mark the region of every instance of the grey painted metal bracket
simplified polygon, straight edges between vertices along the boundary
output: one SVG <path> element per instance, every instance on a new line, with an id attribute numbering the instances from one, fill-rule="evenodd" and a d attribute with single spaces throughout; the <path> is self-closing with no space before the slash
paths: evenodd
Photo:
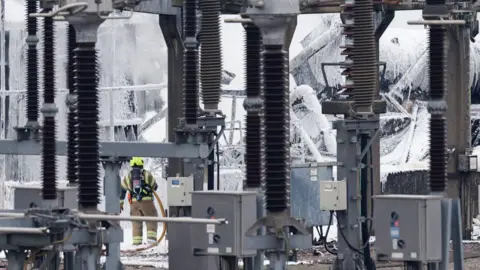
<path id="1" fill-rule="evenodd" d="M 355 102 L 350 100 L 329 100 L 331 101 L 326 101 L 322 103 L 322 114 L 331 114 L 333 115 L 338 114 L 350 115 L 354 114 Z M 373 103 L 373 113 L 377 114 L 386 113 L 386 102 L 383 100 L 375 100 Z"/>
<path id="2" fill-rule="evenodd" d="M 286 215 L 282 213 L 283 214 L 272 215 L 268 215 L 264 217 L 259 218 L 256 223 L 251 226 L 246 232 L 246 236 L 254 236 L 257 231 L 265 227 L 269 229 L 272 228 L 278 231 L 282 230 L 287 227 L 294 227 L 301 234 L 308 235 L 309 233 L 301 222 L 292 217 Z"/>
<path id="3" fill-rule="evenodd" d="M 462 240 L 463 239 L 462 234 L 462 222 L 461 207 L 461 203 L 459 199 L 452 199 L 451 207 L 452 211 L 451 216 L 451 237 L 453 250 L 454 270 L 464 270 L 464 250 Z"/>
<path id="4" fill-rule="evenodd" d="M 450 247 L 451 231 L 453 223 L 452 216 L 452 202 L 449 198 L 447 199 L 443 199 L 441 203 L 442 211 L 442 225 L 443 229 L 442 230 L 442 260 L 439 265 L 439 270 L 449 270 L 450 254 Z"/>
<path id="5" fill-rule="evenodd" d="M 136 156 L 161 158 L 208 158 L 209 148 L 207 144 L 192 145 L 188 144 L 160 143 L 128 142 L 100 142 L 100 156 L 111 157 L 129 157 Z M 41 155 L 42 145 L 38 142 L 34 141 L 0 140 L 0 154 L 11 155 Z M 57 141 L 56 145 L 57 155 L 63 156 L 67 156 L 67 143 L 64 141 Z"/>
<path id="6" fill-rule="evenodd" d="M 324 81 L 327 88 L 330 87 L 328 80 L 328 78 L 326 72 L 325 67 L 330 66 L 336 67 L 345 65 L 345 63 L 341 62 L 324 62 L 322 63 L 321 64 L 321 70 Z M 384 80 L 386 71 L 386 62 L 384 61 L 379 61 L 377 65 L 380 67 L 382 67 L 382 72 L 380 75 L 381 80 Z"/>
<path id="7" fill-rule="evenodd" d="M 142 1 L 135 7 L 134 11 L 136 12 L 147 13 L 163 15 L 176 15 L 178 11 L 180 8 L 172 6 L 172 0 L 145 0 L 147 1 Z"/>
<path id="8" fill-rule="evenodd" d="M 247 249 L 272 250 L 280 251 L 284 251 L 292 249 L 303 249 L 312 247 L 312 242 L 311 235 L 306 235 L 300 234 L 298 235 L 292 235 L 287 238 L 279 238 L 274 235 L 254 236 L 249 236 L 245 237 L 244 247 Z"/>
<path id="9" fill-rule="evenodd" d="M 123 229 L 115 227 L 111 227 L 105 230 L 91 231 L 87 228 L 72 228 L 64 234 L 69 235 L 64 242 L 57 245 L 56 249 L 59 251 L 71 251 L 75 249 L 74 247 L 80 245 L 97 245 L 113 243 L 121 243 L 123 240 Z M 15 250 L 21 247 L 25 248 L 32 247 L 46 247 L 55 244 L 55 239 L 49 234 L 0 234 L 0 250 Z M 9 224 L 17 222 L 18 225 L 29 225 L 26 223 L 30 223 L 30 227 L 34 227 L 31 220 L 19 219 L 2 219 L 0 222 L 1 227 L 6 226 L 5 222 Z"/>

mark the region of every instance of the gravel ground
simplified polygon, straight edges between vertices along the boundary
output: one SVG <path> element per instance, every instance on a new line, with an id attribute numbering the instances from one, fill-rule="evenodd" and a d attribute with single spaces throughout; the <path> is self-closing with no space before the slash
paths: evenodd
<path id="1" fill-rule="evenodd" d="M 334 255 L 329 254 L 322 246 L 314 250 L 304 251 L 298 251 L 298 261 L 303 261 L 308 263 L 301 265 L 291 265 L 286 269 L 293 270 L 330 270 L 331 262 L 335 259 Z M 464 270 L 476 270 L 480 269 L 480 257 L 478 258 L 474 258 L 466 259 L 464 263 Z M 480 243 L 465 243 L 464 248 L 466 254 L 476 254 L 480 255 Z M 144 270 L 167 270 L 162 268 L 156 268 L 144 266 L 128 266 L 124 269 L 129 270 L 135 270 L 139 269 Z M 403 270 L 403 267 L 385 267 L 381 265 L 377 265 L 377 269 L 392 270 Z M 159 258 L 163 260 L 167 258 L 165 255 L 160 255 Z M 452 263 L 450 269 L 453 269 L 453 265 Z"/>
<path id="2" fill-rule="evenodd" d="M 310 265 L 292 265 L 287 268 L 287 269 L 292 270 L 330 270 L 330 265 L 327 265 L 314 264 Z M 479 268 L 480 262 L 480 258 L 477 258 L 473 259 L 469 259 L 465 260 L 464 269 L 465 270 L 478 270 L 480 267 Z M 129 266 L 131 267 L 126 267 L 125 270 L 140 270 L 138 269 L 145 270 L 164 270 L 166 269 L 147 267 L 135 267 Z M 402 270 L 405 268 L 401 267 L 390 267 L 388 268 L 380 268 L 378 269 L 389 270 Z M 451 264 L 450 269 L 454 270 L 453 269 L 453 264 Z"/>
<path id="3" fill-rule="evenodd" d="M 314 250 L 304 251 L 300 251 L 297 256 L 298 261 L 307 262 L 302 265 L 291 265 L 286 269 L 293 270 L 330 270 L 331 262 L 335 259 L 334 255 L 329 254 L 323 247 Z M 124 261 L 128 264 L 128 262 L 138 262 L 144 264 L 144 266 L 133 266 L 125 265 L 125 270 L 168 270 L 165 268 L 157 268 L 149 266 L 148 265 L 151 261 L 153 266 L 159 262 L 167 262 L 168 259 L 166 254 L 158 254 L 143 252 L 132 256 L 127 256 L 122 259 Z M 476 258 L 468 258 L 469 256 L 474 255 L 480 256 L 480 243 L 468 243 L 463 245 L 467 258 L 464 262 L 464 270 L 476 270 L 480 269 L 480 257 Z M 403 267 L 387 267 L 377 264 L 377 269 L 392 270 L 403 270 Z M 0 269 L 6 269 L 7 265 L 6 260 L 0 260 Z M 453 263 L 450 268 L 453 270 Z"/>

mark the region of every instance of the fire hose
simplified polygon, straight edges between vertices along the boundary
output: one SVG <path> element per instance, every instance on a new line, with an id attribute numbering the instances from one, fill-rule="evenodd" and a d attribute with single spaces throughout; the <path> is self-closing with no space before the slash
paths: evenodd
<path id="1" fill-rule="evenodd" d="M 121 250 L 121 254 L 130 254 L 147 250 L 157 246 L 164 238 L 166 234 L 167 227 L 165 223 L 163 223 L 163 229 L 161 234 L 157 241 L 149 245 L 136 248 L 135 249 Z M 164 207 L 162 202 L 157 192 L 155 191 L 154 190 L 153 194 L 159 205 L 162 216 L 162 217 L 166 217 L 166 215 Z M 102 255 L 105 255 L 106 249 L 102 250 Z"/>
<path id="2" fill-rule="evenodd" d="M 135 249 L 121 250 L 122 255 L 123 254 L 130 254 L 132 253 L 144 251 L 152 248 L 158 245 L 164 238 L 166 234 L 167 227 L 165 223 L 163 223 L 163 228 L 162 232 L 160 236 L 155 243 L 153 243 L 147 246 L 143 246 Z M 158 203 L 163 217 L 166 217 L 166 215 L 164 207 L 162 202 L 157 192 L 155 191 L 153 192 L 154 196 Z M 101 254 L 104 255 L 105 251 L 104 249 Z"/>

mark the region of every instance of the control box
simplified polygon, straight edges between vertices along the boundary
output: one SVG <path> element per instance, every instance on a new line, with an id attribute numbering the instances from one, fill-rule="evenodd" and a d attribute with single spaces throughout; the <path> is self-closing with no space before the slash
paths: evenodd
<path id="1" fill-rule="evenodd" d="M 14 189 L 14 210 L 22 210 L 34 207 L 42 207 L 42 187 L 35 185 L 16 185 L 11 187 Z M 57 187 L 57 196 L 58 206 L 71 209 L 78 209 L 77 191 L 77 187 L 74 186 L 70 187 Z"/>
<path id="2" fill-rule="evenodd" d="M 208 224 L 198 224 L 192 225 L 192 241 L 194 249 L 194 254 L 201 255 L 208 255 L 229 256 L 244 257 L 256 255 L 256 250 L 249 250 L 244 247 L 245 237 L 246 231 L 257 221 L 256 204 L 256 192 L 236 191 L 237 192 L 215 191 L 196 191 L 192 193 L 192 217 L 197 218 L 225 218 L 229 223 L 218 225 Z"/>
<path id="3" fill-rule="evenodd" d="M 191 193 L 193 192 L 193 179 L 190 175 L 190 177 L 167 177 L 168 184 L 167 191 L 168 205 L 171 207 L 184 207 L 192 205 Z"/>
<path id="4" fill-rule="evenodd" d="M 431 262 L 439 262 L 442 257 L 442 223 L 441 196 L 423 195 L 379 195 L 374 197 L 374 217 L 373 221 L 376 237 L 375 247 L 378 261 L 414 261 L 426 263 Z"/>
<path id="5" fill-rule="evenodd" d="M 320 210 L 333 211 L 341 211 L 347 209 L 347 200 L 346 181 L 320 181 Z"/>

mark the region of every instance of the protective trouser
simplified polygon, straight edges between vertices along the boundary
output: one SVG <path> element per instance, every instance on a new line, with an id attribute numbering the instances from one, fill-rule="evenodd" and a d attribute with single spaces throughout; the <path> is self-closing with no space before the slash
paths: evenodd
<path id="1" fill-rule="evenodd" d="M 153 200 L 144 200 L 140 201 L 132 201 L 130 215 L 133 216 L 148 216 L 157 217 L 158 215 L 156 208 L 154 204 Z M 133 244 L 138 245 L 142 244 L 143 240 L 143 222 L 133 222 Z M 147 239 L 151 241 L 157 241 L 157 222 L 146 222 L 147 230 Z"/>

